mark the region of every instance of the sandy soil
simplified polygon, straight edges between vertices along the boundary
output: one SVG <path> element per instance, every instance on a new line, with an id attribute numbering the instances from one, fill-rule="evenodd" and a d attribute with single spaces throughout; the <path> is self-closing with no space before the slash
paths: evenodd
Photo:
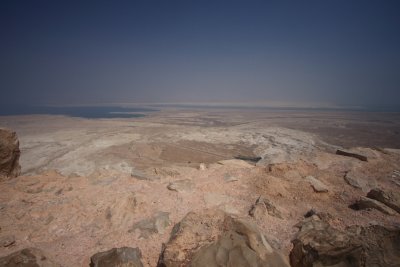
<path id="1" fill-rule="evenodd" d="M 0 248 L 0 257 L 26 247 L 41 248 L 65 266 L 88 266 L 90 256 L 97 252 L 123 246 L 140 247 L 145 266 L 155 266 L 163 243 L 168 240 L 172 228 L 188 211 L 216 207 L 254 221 L 264 232 L 269 240 L 288 254 L 291 247 L 290 241 L 296 231 L 294 226 L 310 208 L 330 213 L 338 228 L 356 224 L 365 225 L 375 223 L 390 225 L 400 225 L 400 215 L 388 216 L 375 210 L 361 211 L 352 210 L 348 206 L 375 186 L 400 191 L 400 186 L 393 182 L 395 170 L 400 170 L 400 150 L 387 148 L 400 148 L 399 134 L 400 122 L 398 114 L 374 114 L 298 112 L 272 112 L 245 110 L 176 110 L 170 109 L 141 118 L 131 119 L 92 120 L 59 116 L 32 116 L 0 117 L 0 126 L 16 130 L 21 144 L 23 176 L 0 183 L 0 238 L 12 235 L 16 238 L 13 245 Z M 170 225 L 146 237 L 132 226 L 141 220 L 151 218 L 160 211 L 169 213 Z M 268 198 L 281 211 L 283 219 L 271 216 L 255 219 L 247 214 L 259 195 Z M 333 154 L 340 145 L 368 156 L 368 162 Z M 306 178 L 309 174 L 314 176 L 328 187 L 328 193 L 315 193 Z M 194 186 L 180 192 L 168 190 L 167 186 L 173 181 L 189 179 Z M 351 172 L 364 184 L 362 189 L 351 187 L 344 179 L 346 172 Z M 263 157 L 258 163 L 241 161 L 237 157 Z M 143 181 L 131 173 L 136 171 L 156 179 Z M 202 162 L 206 167 L 203 171 L 199 167 Z"/>

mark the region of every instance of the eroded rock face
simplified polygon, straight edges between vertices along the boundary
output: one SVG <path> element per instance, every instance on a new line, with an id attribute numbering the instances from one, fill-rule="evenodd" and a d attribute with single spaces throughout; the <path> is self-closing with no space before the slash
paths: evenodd
<path id="1" fill-rule="evenodd" d="M 328 266 L 338 264 L 338 266 L 360 266 L 360 246 L 353 242 L 352 238 L 344 232 L 342 232 L 333 228 L 327 223 L 319 218 L 317 215 L 313 215 L 299 225 L 299 231 L 293 241 L 293 248 L 290 254 L 290 263 L 292 267 Z"/>
<path id="2" fill-rule="evenodd" d="M 22 250 L 15 252 L 7 256 L 0 258 L 0 266 L 3 267 L 53 267 L 62 266 L 50 260 L 46 255 L 45 257 L 44 253 L 40 250 L 35 248 L 27 248 Z"/>
<path id="3" fill-rule="evenodd" d="M 292 267 L 316 267 L 329 266 L 352 267 L 370 267 L 374 266 L 389 267 L 400 266 L 400 229 L 391 229 L 378 225 L 367 227 L 354 226 L 348 228 L 344 231 L 339 231 L 331 226 L 317 215 L 313 215 L 298 225 L 299 231 L 293 241 L 293 248 L 290 254 L 290 263 Z"/>
<path id="4" fill-rule="evenodd" d="M 241 219 L 235 218 L 219 210 L 210 209 L 200 213 L 189 212 L 179 224 L 175 225 L 169 241 L 165 246 L 159 260 L 158 267 L 168 267 L 189 266 L 198 267 L 219 266 L 250 266 L 261 266 L 282 267 L 289 266 L 285 259 L 278 251 L 274 250 L 254 224 Z"/>
<path id="5" fill-rule="evenodd" d="M 125 247 L 120 248 L 114 248 L 105 252 L 101 252 L 97 253 L 91 257 L 90 267 L 109 267 L 113 266 L 124 267 L 143 267 L 141 260 L 141 251 L 137 248 Z"/>
<path id="6" fill-rule="evenodd" d="M 10 178 L 17 177 L 19 174 L 20 176 L 21 168 L 19 164 L 20 151 L 19 146 L 19 142 L 16 133 L 7 129 L 0 128 L 0 180 Z"/>

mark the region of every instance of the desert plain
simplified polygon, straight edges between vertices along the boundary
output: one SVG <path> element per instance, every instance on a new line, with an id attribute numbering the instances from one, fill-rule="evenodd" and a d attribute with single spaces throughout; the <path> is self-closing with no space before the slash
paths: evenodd
<path id="1" fill-rule="evenodd" d="M 169 108 L 151 112 L 139 118 L 88 119 L 55 115 L 0 116 L 0 127 L 14 130 L 19 138 L 21 175 L 15 178 L 3 179 L 0 183 L 0 238 L 5 245 L 0 247 L 0 257 L 28 247 L 39 248 L 63 266 L 89 266 L 91 256 L 98 252 L 120 247 L 136 247 L 141 250 L 143 266 L 157 266 L 164 244 L 168 242 L 173 228 L 188 212 L 215 209 L 246 219 L 257 225 L 272 247 L 288 257 L 293 245 L 291 241 L 299 230 L 295 226 L 310 211 L 328 213 L 330 223 L 339 230 L 353 225 L 368 226 L 377 224 L 392 227 L 400 227 L 400 214 L 390 209 L 364 208 L 357 209 L 353 206 L 373 188 L 400 192 L 400 114 L 358 111 L 322 110 L 296 110 L 212 108 Z M 252 211 L 256 202 L 260 197 L 269 201 L 268 211 L 264 214 Z M 367 161 L 336 154 L 338 149 L 367 157 Z"/>

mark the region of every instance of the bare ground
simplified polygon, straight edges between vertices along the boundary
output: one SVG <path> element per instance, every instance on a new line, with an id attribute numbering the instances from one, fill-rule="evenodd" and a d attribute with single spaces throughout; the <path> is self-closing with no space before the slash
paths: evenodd
<path id="1" fill-rule="evenodd" d="M 57 116 L 24 116 L 0 118 L 0 125 L 17 131 L 21 143 L 23 176 L 0 183 L 0 237 L 13 235 L 16 241 L 13 245 L 0 248 L 0 256 L 29 246 L 41 248 L 65 266 L 88 266 L 90 256 L 97 252 L 123 246 L 140 247 L 145 266 L 155 266 L 163 243 L 168 240 L 172 228 L 188 211 L 214 207 L 254 220 L 269 239 L 280 245 L 287 255 L 291 247 L 290 241 L 296 231 L 294 226 L 310 208 L 330 213 L 334 224 L 340 228 L 350 225 L 378 223 L 391 225 L 400 224 L 400 215 L 388 216 L 375 210 L 355 211 L 348 207 L 367 190 L 376 186 L 394 190 L 400 189 L 392 180 L 394 170 L 400 170 L 400 154 L 398 150 L 385 148 L 399 148 L 399 115 L 328 113 L 270 113 L 255 111 L 167 110 L 139 119 L 90 120 Z M 159 211 L 168 212 L 171 224 L 162 231 L 143 238 L 140 231 L 131 227 L 137 222 L 151 217 Z M 281 211 L 283 219 L 267 215 L 261 219 L 254 219 L 247 214 L 250 208 L 260 194 L 269 199 Z M 368 156 L 368 162 L 333 154 L 337 146 L 354 147 L 353 150 Z M 169 191 L 166 186 L 171 182 L 188 178 L 194 185 L 192 189 L 182 192 Z M 363 190 L 355 188 L 346 183 L 343 177 L 349 171 L 356 173 L 365 184 Z M 305 178 L 308 174 L 314 176 L 328 187 L 328 193 L 316 193 Z M 130 176 L 133 169 L 159 179 L 151 181 L 141 180 Z M 239 156 L 264 158 L 257 164 L 233 159 Z M 206 170 L 199 170 L 200 163 L 205 163 Z"/>

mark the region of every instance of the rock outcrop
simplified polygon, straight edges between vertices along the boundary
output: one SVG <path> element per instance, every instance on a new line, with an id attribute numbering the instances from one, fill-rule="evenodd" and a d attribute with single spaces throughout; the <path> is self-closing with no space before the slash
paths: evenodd
<path id="1" fill-rule="evenodd" d="M 210 209 L 200 213 L 191 212 L 186 215 L 183 220 L 174 227 L 170 239 L 164 248 L 159 260 L 158 267 L 167 267 L 190 266 L 197 267 L 220 266 L 247 266 L 252 267 L 259 266 L 282 267 L 289 266 L 283 256 L 277 251 L 272 248 L 263 235 L 253 223 L 237 218 L 235 218 L 219 210 Z"/>
<path id="2" fill-rule="evenodd" d="M 353 226 L 341 231 L 334 228 L 328 223 L 317 215 L 313 215 L 297 225 L 299 227 L 299 231 L 293 241 L 293 248 L 290 254 L 290 262 L 292 267 L 317 267 L 330 266 L 353 267 L 369 267 L 376 266 L 389 267 L 400 266 L 400 253 L 399 249 L 400 241 L 400 229 L 390 229 L 379 225 L 375 225 L 367 227 Z"/>
<path id="3" fill-rule="evenodd" d="M 141 260 L 141 251 L 137 248 L 125 247 L 120 248 L 114 248 L 110 250 L 102 252 L 97 253 L 91 257 L 90 267 L 108 267 L 112 266 L 125 267 L 143 267 Z"/>
<path id="4" fill-rule="evenodd" d="M 56 263 L 48 258 L 41 250 L 34 248 L 27 248 L 22 250 L 15 252 L 7 256 L 0 258 L 0 267 L 60 267 L 61 265 Z"/>
<path id="5" fill-rule="evenodd" d="M 368 161 L 368 158 L 366 156 L 355 153 L 349 151 L 343 150 L 338 149 L 336 152 L 337 155 L 347 156 L 348 157 L 352 157 L 358 159 L 362 161 Z"/>
<path id="6" fill-rule="evenodd" d="M 350 208 L 352 208 L 356 210 L 373 209 L 379 210 L 381 212 L 388 215 L 394 215 L 397 213 L 394 210 L 382 203 L 376 200 L 366 197 L 361 196 L 355 203 L 350 206 Z"/>
<path id="7" fill-rule="evenodd" d="M 250 208 L 249 215 L 250 215 L 255 218 L 262 218 L 267 214 L 278 218 L 283 219 L 282 213 L 278 210 L 272 202 L 266 198 L 260 196 L 256 201 L 254 205 Z"/>
<path id="8" fill-rule="evenodd" d="M 377 189 L 373 189 L 368 192 L 367 197 L 378 201 L 395 210 L 399 213 L 400 213 L 400 194 L 399 192 L 389 191 L 384 191 L 381 189 L 375 188 Z"/>
<path id="9" fill-rule="evenodd" d="M 0 128 L 0 180 L 10 178 L 16 177 L 20 175 L 21 169 L 19 162 L 20 152 L 19 145 L 19 141 L 15 132 L 8 130 L 9 129 Z"/>

